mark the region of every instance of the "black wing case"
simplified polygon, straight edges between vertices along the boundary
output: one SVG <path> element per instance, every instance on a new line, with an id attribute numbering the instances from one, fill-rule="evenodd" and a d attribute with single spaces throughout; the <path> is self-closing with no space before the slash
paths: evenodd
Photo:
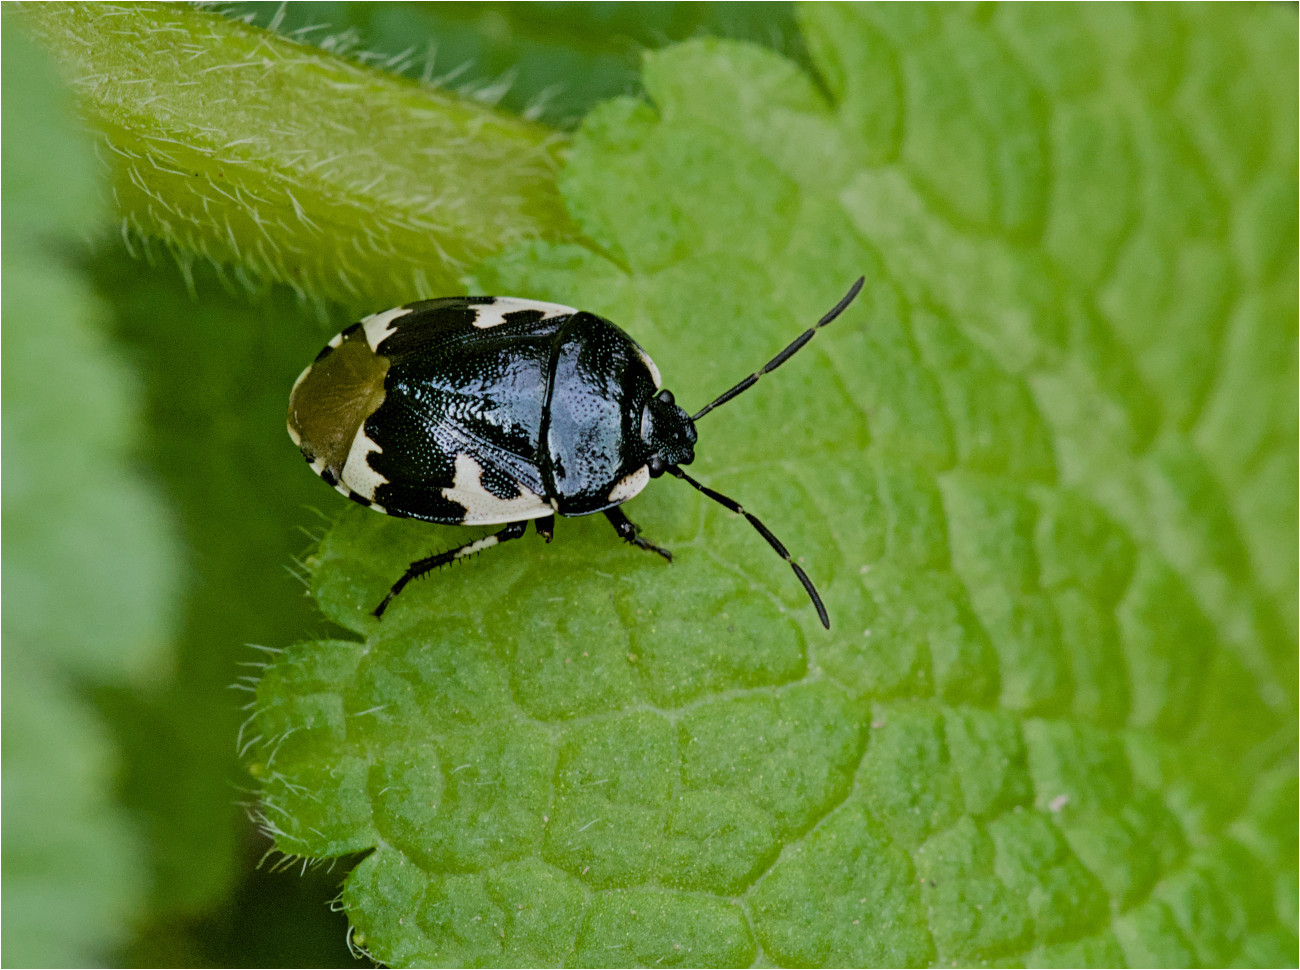
<path id="1" fill-rule="evenodd" d="M 366 421 L 366 434 L 380 450 L 369 455 L 368 465 L 385 480 L 376 488 L 375 501 L 390 513 L 444 524 L 483 524 L 517 521 L 553 513 L 539 467 L 540 436 L 552 337 L 573 312 L 572 308 L 501 297 L 437 299 L 409 305 L 409 313 L 385 321 L 375 351 L 390 360 L 383 402 Z"/>

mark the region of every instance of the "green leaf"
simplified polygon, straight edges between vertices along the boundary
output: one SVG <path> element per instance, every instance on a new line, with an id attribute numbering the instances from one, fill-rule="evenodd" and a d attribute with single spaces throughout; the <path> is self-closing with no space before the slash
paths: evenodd
<path id="1" fill-rule="evenodd" d="M 383 4 L 325 1 L 283 5 L 254 2 L 223 5 L 221 12 L 415 79 L 434 79 L 466 96 L 545 123 L 571 128 L 595 102 L 638 89 L 640 51 L 701 35 L 733 37 L 799 53 L 800 41 L 791 3 L 659 2 L 654 4 L 553 2 L 541 6 L 508 2 L 442 2 L 435 4 Z"/>
<path id="2" fill-rule="evenodd" d="M 130 931 L 143 906 L 151 859 L 135 824 L 117 797 L 119 746 L 87 695 L 93 686 L 145 692 L 167 679 L 178 554 L 166 508 L 133 459 L 140 433 L 138 393 L 131 368 L 113 350 L 102 331 L 106 311 L 76 264 L 82 238 L 105 223 L 93 150 L 70 116 L 65 94 L 44 54 L 23 37 L 6 14 L 3 47 L 5 102 L 3 309 L 7 325 L 4 347 L 4 578 L 6 586 L 3 729 L 4 785 L 5 959 L 17 965 L 70 966 L 104 962 Z"/>
<path id="3" fill-rule="evenodd" d="M 283 852 L 318 857 L 370 850 L 343 892 L 357 941 L 385 964 L 809 965 L 1294 963 L 1296 956 L 1296 120 L 1294 14 L 1281 8 L 809 6 L 800 15 L 827 92 L 777 54 L 737 43 L 698 40 L 646 56 L 647 102 L 616 98 L 587 117 L 560 178 L 566 204 L 592 245 L 521 246 L 481 266 L 472 289 L 575 303 L 618 321 L 655 356 L 679 400 L 699 405 L 759 365 L 865 274 L 863 297 L 794 362 L 702 424 L 697 476 L 760 514 L 806 567 L 825 595 L 834 627 L 825 635 L 794 579 L 746 524 L 676 483 L 656 484 L 628 512 L 677 557 L 672 566 L 619 545 L 602 521 L 562 519 L 557 543 L 520 542 L 407 589 L 379 624 L 367 615 L 408 562 L 467 535 L 349 509 L 312 559 L 313 590 L 324 613 L 358 637 L 294 645 L 262 678 L 254 724 L 264 823 Z"/>
<path id="4" fill-rule="evenodd" d="M 21 16 L 56 56 L 79 93 L 83 109 L 105 140 L 104 156 L 113 160 L 115 202 L 125 226 L 135 235 L 161 240 L 188 261 L 197 256 L 236 266 L 238 278 L 284 282 L 311 296 L 363 304 L 372 299 L 397 304 L 454 287 L 467 266 L 507 245 L 529 238 L 568 238 L 572 233 L 554 187 L 559 139 L 552 131 L 445 92 L 387 76 L 256 28 L 182 5 L 109 6 L 81 3 L 56 3 L 26 8 Z"/>

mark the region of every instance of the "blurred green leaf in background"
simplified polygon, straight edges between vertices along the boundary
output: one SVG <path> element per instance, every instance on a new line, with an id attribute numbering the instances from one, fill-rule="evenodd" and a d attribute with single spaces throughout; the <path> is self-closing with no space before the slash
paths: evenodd
<path id="1" fill-rule="evenodd" d="M 86 238 L 111 220 L 98 186 L 102 174 L 47 56 L 11 29 L 3 32 L 4 137 L 3 576 L 5 590 L 3 674 L 4 960 L 12 965 L 84 965 L 124 942 L 145 909 L 150 852 L 140 826 L 114 797 L 123 754 L 108 725 L 89 700 L 94 689 L 146 692 L 165 684 L 172 664 L 170 641 L 182 563 L 173 521 L 158 489 L 134 459 L 144 433 L 139 385 L 131 368 L 104 331 L 110 314 L 76 258 Z"/>
<path id="2" fill-rule="evenodd" d="M 1296 21 L 1289 7 L 243 4 L 221 16 L 187 7 L 56 4 L 22 10 L 23 25 L 56 55 L 94 134 L 128 240 L 103 232 L 102 180 L 37 56 L 5 30 L 4 632 L 5 962 L 337 966 L 352 941 L 388 965 L 1296 964 Z M 866 273 L 861 301 L 782 372 L 702 424 L 696 473 L 768 520 L 826 594 L 834 629 L 825 635 L 788 572 L 745 525 L 676 482 L 656 482 L 628 513 L 678 556 L 672 567 L 622 548 L 602 521 L 562 520 L 553 546 L 527 540 L 411 587 L 379 625 L 366 615 L 407 562 L 467 535 L 345 508 L 300 465 L 282 430 L 286 388 L 329 336 L 361 312 L 465 287 L 576 304 L 614 318 L 651 351 L 680 400 L 703 403 L 767 358 Z M 273 861 L 340 859 L 298 872 L 254 867 L 269 847 L 240 802 L 274 839 Z"/>

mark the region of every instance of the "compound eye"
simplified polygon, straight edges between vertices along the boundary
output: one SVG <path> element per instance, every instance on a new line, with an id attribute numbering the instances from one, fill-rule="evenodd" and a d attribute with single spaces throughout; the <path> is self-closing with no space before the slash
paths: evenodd
<path id="1" fill-rule="evenodd" d="M 666 465 L 658 455 L 653 455 L 646 461 L 651 478 L 657 478 L 661 476 L 666 469 Z"/>
<path id="2" fill-rule="evenodd" d="M 663 389 L 655 395 L 656 399 L 662 403 L 667 404 L 674 404 L 675 400 L 673 394 L 668 389 Z"/>

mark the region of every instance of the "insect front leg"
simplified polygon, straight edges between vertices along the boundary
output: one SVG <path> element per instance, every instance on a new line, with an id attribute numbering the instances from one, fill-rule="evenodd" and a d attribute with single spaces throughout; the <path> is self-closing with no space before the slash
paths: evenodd
<path id="1" fill-rule="evenodd" d="M 546 542 L 550 543 L 554 537 L 555 515 L 547 515 L 533 520 L 536 532 L 543 537 Z"/>
<path id="2" fill-rule="evenodd" d="M 411 563 L 404 574 L 391 588 L 389 592 L 372 614 L 377 618 L 381 618 L 392 599 L 399 594 L 408 583 L 431 571 L 460 558 L 469 556 L 507 541 L 519 538 L 524 535 L 527 525 L 527 520 L 510 523 L 500 532 L 486 536 L 461 546 Z"/>
<path id="3" fill-rule="evenodd" d="M 604 511 L 604 514 L 616 530 L 622 539 L 645 550 L 656 552 L 671 563 L 673 557 L 671 552 L 640 537 L 641 528 L 629 520 L 619 507 L 615 507 Z"/>

